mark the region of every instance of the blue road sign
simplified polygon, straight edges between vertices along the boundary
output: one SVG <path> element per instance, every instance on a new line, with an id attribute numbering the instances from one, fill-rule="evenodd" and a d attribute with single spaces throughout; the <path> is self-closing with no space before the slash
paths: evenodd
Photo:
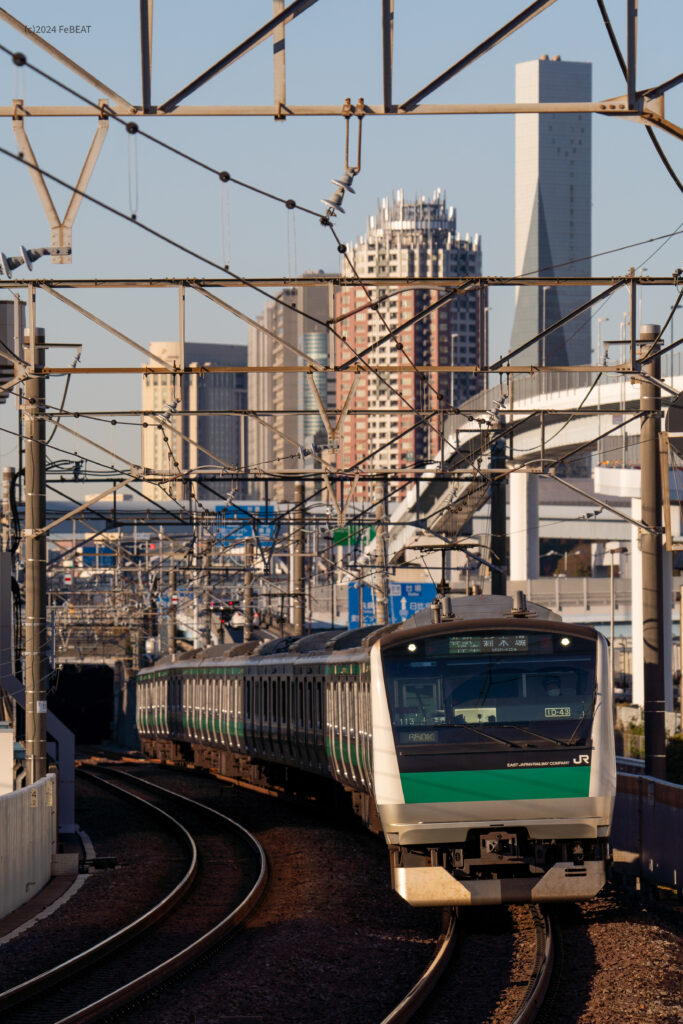
<path id="1" fill-rule="evenodd" d="M 436 585 L 431 583 L 402 583 L 389 583 L 389 621 L 393 623 L 405 621 L 418 611 L 429 606 L 436 596 Z M 376 591 L 365 584 L 362 589 L 363 595 L 363 625 L 371 625 L 376 623 Z M 349 628 L 357 628 L 359 624 L 359 589 L 357 584 L 351 583 L 348 592 Z"/>
<path id="2" fill-rule="evenodd" d="M 263 545 L 272 544 L 275 536 L 274 511 L 273 506 L 262 503 L 216 506 L 217 526 L 216 538 L 218 542 L 229 547 L 237 541 L 253 538 Z"/>

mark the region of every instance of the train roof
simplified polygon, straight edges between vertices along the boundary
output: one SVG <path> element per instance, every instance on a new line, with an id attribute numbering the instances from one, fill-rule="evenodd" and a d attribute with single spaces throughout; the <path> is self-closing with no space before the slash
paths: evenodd
<path id="1" fill-rule="evenodd" d="M 451 619 L 483 619 L 518 618 L 530 617 L 547 620 L 561 621 L 561 616 L 544 606 L 532 602 L 526 603 L 523 593 L 521 602 L 518 591 L 514 597 L 506 595 L 471 595 L 458 597 L 447 595 L 441 609 L 441 621 L 447 621 Z M 432 608 L 425 608 L 400 624 L 398 628 L 412 628 L 434 624 Z"/>
<path id="2" fill-rule="evenodd" d="M 388 639 L 388 634 L 436 626 L 432 607 L 421 610 L 401 623 L 367 626 L 351 629 L 338 628 L 318 631 L 301 636 L 286 636 L 273 638 L 260 629 L 253 630 L 253 639 L 248 642 L 219 645 L 182 652 L 173 660 L 166 654 L 145 671 L 153 671 L 180 663 L 214 662 L 236 658 L 254 656 L 258 657 L 288 654 L 310 654 L 316 652 L 332 652 L 368 648 L 377 640 L 390 643 L 399 636 Z M 447 596 L 441 599 L 439 611 L 441 628 L 446 627 L 448 622 L 499 620 L 523 621 L 530 618 L 534 621 L 562 621 L 559 615 L 546 607 L 533 603 L 528 603 L 519 592 L 515 596 L 491 595 Z"/>

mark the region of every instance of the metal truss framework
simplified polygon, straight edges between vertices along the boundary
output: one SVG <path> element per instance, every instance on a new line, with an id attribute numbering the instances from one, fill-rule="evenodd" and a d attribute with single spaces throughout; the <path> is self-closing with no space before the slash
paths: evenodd
<path id="1" fill-rule="evenodd" d="M 377 12 L 381 20 L 381 100 L 351 102 L 349 97 L 336 104 L 288 105 L 286 97 L 285 26 L 315 5 L 318 0 L 295 0 L 285 6 L 285 0 L 273 0 L 272 17 L 205 71 L 160 103 L 152 103 L 153 0 L 139 0 L 139 43 L 141 78 L 141 102 L 132 102 L 69 57 L 6 10 L 0 8 L 0 19 L 106 97 L 93 102 L 70 91 L 83 101 L 76 105 L 28 105 L 19 97 L 9 106 L 0 106 L 0 117 L 10 117 L 22 151 L 30 157 L 27 165 L 52 230 L 53 245 L 68 245 L 77 209 L 96 162 L 107 131 L 108 117 L 265 116 L 280 120 L 298 116 L 337 117 L 345 121 L 346 141 L 345 170 L 360 171 L 362 125 L 365 117 L 382 116 L 547 113 L 594 113 L 645 124 L 664 163 L 674 174 L 651 130 L 656 127 L 679 139 L 683 139 L 683 128 L 665 117 L 665 94 L 683 82 L 683 74 L 641 90 L 636 87 L 638 0 L 626 0 L 627 52 L 622 56 L 606 12 L 602 10 L 606 28 L 626 81 L 626 93 L 594 102 L 434 104 L 423 101 L 548 8 L 558 0 L 535 0 L 440 74 L 401 102 L 394 102 L 393 48 L 396 17 L 395 0 L 379 0 Z M 99 123 L 66 214 L 61 221 L 56 212 L 43 174 L 35 160 L 25 128 L 26 117 L 74 117 L 97 116 Z M 273 43 L 273 105 L 190 105 L 185 102 L 195 92 L 271 36 Z M 356 118 L 358 135 L 356 162 L 349 159 L 350 121 Z M 70 255 L 53 257 L 53 262 L 70 262 Z M 13 54 L 17 63 L 26 62 L 23 54 Z"/>
<path id="2" fill-rule="evenodd" d="M 632 326 L 637 323 L 638 287 L 680 287 L 679 271 L 670 276 L 640 276 L 630 273 L 622 277 L 504 277 L 496 276 L 435 278 L 431 277 L 360 277 L 348 278 L 326 274 L 298 278 L 210 279 L 57 279 L 0 281 L 0 290 L 26 291 L 27 305 L 35 312 L 36 297 L 42 293 L 56 299 L 151 360 L 142 365 L 81 366 L 29 365 L 30 372 L 45 376 L 57 373 L 64 375 L 101 374 L 156 374 L 265 373 L 270 372 L 306 374 L 313 385 L 312 370 L 347 374 L 382 373 L 530 374 L 560 372 L 603 372 L 604 364 L 556 366 L 509 362 L 533 344 L 623 287 L 628 289 Z M 369 352 L 353 354 L 340 365 L 324 365 L 313 360 L 285 338 L 268 331 L 281 344 L 302 361 L 290 365 L 266 366 L 185 366 L 184 354 L 185 322 L 185 297 L 187 288 L 215 302 L 228 313 L 262 330 L 263 326 L 213 294 L 209 289 L 256 287 L 267 290 L 288 287 L 371 288 L 384 290 L 371 304 L 380 305 L 405 290 L 426 289 L 440 293 L 452 291 L 454 300 L 465 289 L 479 291 L 496 287 L 568 287 L 586 286 L 602 288 L 600 293 L 559 320 L 550 324 L 515 350 L 489 364 L 479 363 L 460 365 L 415 365 L 406 361 L 391 363 L 370 363 L 364 358 Z M 170 364 L 152 353 L 144 346 L 62 293 L 77 290 L 128 289 L 176 290 L 178 299 L 181 361 Z M 639 373 L 641 366 L 638 351 L 639 342 L 632 328 L 632 336 L 621 342 L 630 349 L 628 361 L 610 365 L 610 372 Z M 347 318 L 367 308 L 366 303 L 331 320 L 328 327 L 338 332 Z M 390 331 L 392 338 L 412 326 L 414 319 Z M 662 356 L 677 347 L 683 339 L 678 339 L 659 351 Z"/>
<path id="3" fill-rule="evenodd" d="M 281 120 L 294 116 L 323 116 L 361 119 L 366 116 L 393 115 L 476 114 L 575 112 L 596 113 L 640 122 L 659 127 L 678 138 L 683 138 L 683 129 L 664 117 L 664 95 L 683 81 L 683 74 L 646 89 L 636 89 L 638 0 L 625 0 L 628 39 L 626 60 L 627 90 L 625 94 L 590 103 L 554 103 L 428 104 L 423 102 L 440 88 L 554 4 L 558 0 L 535 0 L 431 81 L 400 102 L 394 101 L 393 46 L 396 19 L 395 0 L 379 0 L 375 8 L 381 21 L 382 46 L 379 55 L 383 98 L 369 102 L 361 98 L 354 104 L 347 98 L 342 103 L 291 105 L 286 100 L 285 26 L 315 5 L 318 0 L 295 0 L 285 6 L 285 0 L 273 0 L 273 16 L 204 72 L 159 103 L 152 103 L 152 66 L 153 0 L 139 0 L 141 91 L 140 102 L 130 101 L 27 27 L 9 12 L 0 8 L 0 18 L 89 84 L 106 95 L 111 112 L 124 116 L 266 116 Z M 188 105 L 184 102 L 204 85 L 270 37 L 273 41 L 273 105 Z M 33 105 L 21 109 L 31 116 L 101 116 L 101 108 L 83 104 L 75 106 Z M 17 117 L 16 106 L 0 107 L 0 116 Z"/>

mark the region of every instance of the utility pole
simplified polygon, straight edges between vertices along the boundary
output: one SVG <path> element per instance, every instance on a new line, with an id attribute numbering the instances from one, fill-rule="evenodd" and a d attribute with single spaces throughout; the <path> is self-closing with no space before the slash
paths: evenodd
<path id="1" fill-rule="evenodd" d="M 375 580 L 376 606 L 376 625 L 385 625 L 389 622 L 388 608 L 387 554 L 386 545 L 386 528 L 384 520 L 384 493 L 382 484 L 378 483 L 375 487 L 375 503 L 376 534 L 375 539 L 376 545 L 375 554 L 376 576 Z"/>
<path id="2" fill-rule="evenodd" d="M 25 384 L 23 417 L 25 426 L 26 465 L 25 520 L 26 607 L 25 670 L 24 682 L 26 701 L 26 759 L 28 782 L 32 784 L 46 775 L 46 720 L 47 706 L 46 683 L 47 670 L 46 645 L 46 540 L 44 530 L 45 522 L 45 429 L 43 416 L 45 399 L 44 377 L 38 373 L 28 378 Z M 33 371 L 40 370 L 44 363 L 44 330 L 35 327 L 35 299 L 32 286 L 29 295 L 28 361 Z"/>
<path id="3" fill-rule="evenodd" d="M 249 641 L 252 637 L 253 603 L 252 584 L 253 547 L 254 543 L 250 537 L 245 540 L 245 567 L 243 601 L 243 611 L 245 619 L 245 623 L 243 629 L 243 635 L 244 641 Z"/>
<path id="4" fill-rule="evenodd" d="M 210 583 L 211 577 L 210 573 L 211 565 L 213 544 L 211 538 L 207 536 L 203 548 L 202 568 L 203 572 L 202 601 L 202 635 L 205 647 L 209 647 L 211 643 L 211 590 Z"/>
<path id="5" fill-rule="evenodd" d="M 304 570 L 304 506 L 305 494 L 303 482 L 297 481 L 294 486 L 293 535 L 292 556 L 293 560 L 292 583 L 292 590 L 294 597 L 294 604 L 293 627 L 296 635 L 303 635 L 304 629 L 305 597 Z"/>
<path id="6" fill-rule="evenodd" d="M 662 589 L 663 581 L 662 546 L 662 489 L 659 448 L 661 402 L 659 388 L 654 384 L 643 380 L 640 384 L 640 399 L 641 425 L 640 440 L 642 520 L 649 530 L 641 534 L 643 606 L 644 695 L 645 769 L 647 775 L 662 779 L 666 779 L 665 746 L 665 691 L 663 649 L 664 610 Z M 659 325 L 641 325 L 639 358 L 647 357 L 649 361 L 642 366 L 643 372 L 654 378 L 659 378 L 659 358 L 653 345 L 660 331 Z"/>
<path id="7" fill-rule="evenodd" d="M 506 499 L 506 479 L 498 473 L 505 468 L 505 440 L 497 437 L 491 444 L 490 466 L 491 474 L 490 499 L 490 527 L 491 531 L 490 562 L 496 568 L 491 570 L 491 595 L 505 595 L 507 576 L 507 522 Z"/>
<path id="8" fill-rule="evenodd" d="M 172 562 L 169 572 L 169 604 L 168 649 L 171 660 L 175 660 L 175 645 L 176 623 L 177 607 L 175 603 L 177 599 L 176 590 L 176 571 L 175 566 Z M 174 554 L 173 549 L 171 549 L 171 559 Z"/>
<path id="9" fill-rule="evenodd" d="M 14 485 L 15 471 L 14 467 L 4 467 L 2 473 L 2 516 L 3 520 L 2 535 L 2 551 L 9 551 L 11 542 L 12 532 L 12 518 L 11 495 Z"/>

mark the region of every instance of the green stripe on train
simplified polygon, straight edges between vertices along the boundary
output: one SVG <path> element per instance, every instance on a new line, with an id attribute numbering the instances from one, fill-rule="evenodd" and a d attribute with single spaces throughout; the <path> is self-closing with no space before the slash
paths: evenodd
<path id="1" fill-rule="evenodd" d="M 417 773 L 401 773 L 401 779 L 405 803 L 420 803 L 491 801 L 572 798 L 589 796 L 590 766 L 487 770 L 483 771 L 452 771 Z"/>

